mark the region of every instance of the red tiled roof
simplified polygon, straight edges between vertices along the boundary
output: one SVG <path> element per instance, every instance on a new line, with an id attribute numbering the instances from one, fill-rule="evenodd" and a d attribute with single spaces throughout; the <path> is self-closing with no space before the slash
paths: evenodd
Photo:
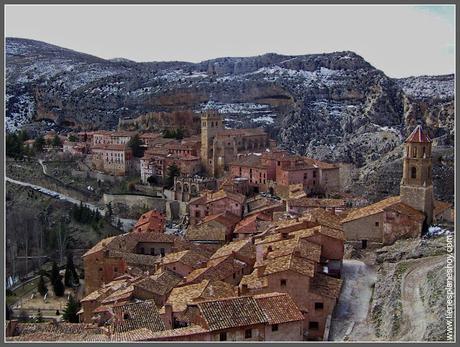
<path id="1" fill-rule="evenodd" d="M 269 324 L 278 324 L 295 321 L 301 321 L 305 318 L 289 294 L 285 293 L 278 293 L 273 293 L 256 295 L 253 297 L 256 301 L 258 305 L 266 315 Z"/>
<path id="2" fill-rule="evenodd" d="M 418 125 L 409 136 L 406 140 L 405 143 L 431 143 L 432 141 L 430 137 L 423 130 L 421 126 L 422 125 Z"/>

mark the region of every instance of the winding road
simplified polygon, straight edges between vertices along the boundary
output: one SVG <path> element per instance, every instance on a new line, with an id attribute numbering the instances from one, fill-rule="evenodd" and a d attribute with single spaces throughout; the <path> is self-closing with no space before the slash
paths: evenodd
<path id="1" fill-rule="evenodd" d="M 420 285 L 424 283 L 421 279 L 426 279 L 428 273 L 446 263 L 446 256 L 431 257 L 422 258 L 411 262 L 401 281 L 402 322 L 401 331 L 397 340 L 402 341 L 423 341 L 425 332 L 428 325 L 436 319 L 425 306 L 421 298 L 420 291 Z"/>

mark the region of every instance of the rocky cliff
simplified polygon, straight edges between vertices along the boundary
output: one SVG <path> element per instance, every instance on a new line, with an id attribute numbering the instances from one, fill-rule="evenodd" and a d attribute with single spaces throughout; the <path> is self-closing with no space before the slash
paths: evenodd
<path id="1" fill-rule="evenodd" d="M 391 165 L 386 165 L 400 156 L 402 141 L 416 124 L 423 124 L 442 150 L 453 148 L 454 125 L 454 76 L 426 76 L 397 79 L 390 78 L 351 51 L 298 56 L 286 56 L 273 54 L 244 58 L 222 58 L 196 63 L 178 62 L 138 63 L 123 59 L 106 60 L 32 40 L 6 38 L 6 87 L 7 97 L 6 124 L 8 132 L 23 127 L 35 130 L 53 127 L 84 129 L 115 128 L 120 122 L 133 127 L 155 126 L 151 121 L 145 122 L 154 114 L 173 119 L 178 112 L 198 112 L 211 108 L 217 109 L 224 116 L 227 127 L 264 127 L 285 148 L 320 159 L 353 164 L 355 174 L 352 186 L 345 188 L 356 192 L 373 181 L 372 200 L 388 193 L 397 193 L 400 178 L 387 173 Z M 451 189 L 441 182 L 436 182 L 438 197 L 453 200 L 453 183 Z M 453 177 L 453 167 L 448 159 L 435 164 L 435 169 Z M 165 120 L 157 124 L 170 124 Z"/>

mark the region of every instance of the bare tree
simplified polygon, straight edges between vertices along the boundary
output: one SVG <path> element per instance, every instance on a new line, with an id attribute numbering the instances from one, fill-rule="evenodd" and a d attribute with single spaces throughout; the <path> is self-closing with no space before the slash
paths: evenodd
<path id="1" fill-rule="evenodd" d="M 55 229 L 55 235 L 59 253 L 59 263 L 62 264 L 63 262 L 65 250 L 67 249 L 67 247 L 69 239 L 69 233 L 68 228 L 64 220 L 61 220 L 60 224 Z"/>

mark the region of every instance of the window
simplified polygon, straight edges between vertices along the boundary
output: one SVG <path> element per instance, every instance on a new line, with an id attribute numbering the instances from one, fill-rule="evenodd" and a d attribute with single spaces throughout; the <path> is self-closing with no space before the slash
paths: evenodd
<path id="1" fill-rule="evenodd" d="M 319 323 L 314 321 L 310 321 L 309 324 L 309 329 L 312 330 L 318 330 L 319 328 Z"/>
<path id="2" fill-rule="evenodd" d="M 278 328 L 278 324 L 273 324 L 271 328 L 272 332 L 277 331 L 278 331 L 279 327 Z"/>
<path id="3" fill-rule="evenodd" d="M 322 302 L 315 302 L 315 310 L 322 310 L 324 306 Z"/>
<path id="4" fill-rule="evenodd" d="M 416 167 L 411 167 L 411 178 L 416 179 L 417 174 L 416 171 L 417 171 Z"/>
<path id="5" fill-rule="evenodd" d="M 412 157 L 415 158 L 417 157 L 417 148 L 413 148 L 412 153 Z"/>
<path id="6" fill-rule="evenodd" d="M 313 171 L 313 177 L 316 177 L 316 171 Z"/>
<path id="7" fill-rule="evenodd" d="M 220 341 L 226 341 L 227 339 L 227 333 L 225 332 L 221 332 L 219 338 Z"/>
<path id="8" fill-rule="evenodd" d="M 161 257 L 164 257 L 165 255 L 165 250 L 166 249 L 162 248 L 160 250 Z"/>
<path id="9" fill-rule="evenodd" d="M 151 248 L 150 251 L 150 253 L 153 257 L 155 254 L 155 248 Z"/>
<path id="10" fill-rule="evenodd" d="M 378 227 L 379 226 L 379 222 L 375 222 L 375 226 Z"/>
<path id="11" fill-rule="evenodd" d="M 245 338 L 247 339 L 252 337 L 252 329 L 246 329 L 245 332 Z"/>
<path id="12" fill-rule="evenodd" d="M 114 269 L 115 274 L 116 273 L 118 272 L 118 268 L 116 266 Z"/>
<path id="13" fill-rule="evenodd" d="M 144 255 L 145 251 L 144 247 L 141 247 L 140 249 L 142 255 L 143 253 Z"/>
<path id="14" fill-rule="evenodd" d="M 287 280 L 285 279 L 281 279 L 280 282 L 281 287 L 282 286 L 286 286 L 287 284 Z"/>

